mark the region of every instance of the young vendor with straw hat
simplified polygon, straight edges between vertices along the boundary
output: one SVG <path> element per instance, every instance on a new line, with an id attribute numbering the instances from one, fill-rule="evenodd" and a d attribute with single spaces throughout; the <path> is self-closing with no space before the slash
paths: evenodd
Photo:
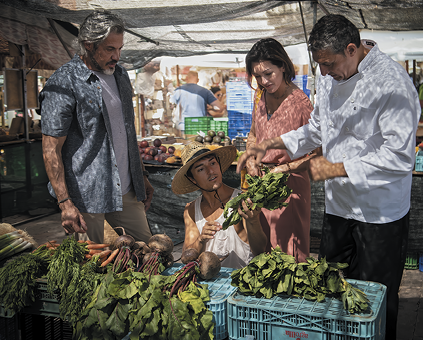
<path id="1" fill-rule="evenodd" d="M 211 150 L 201 143 L 193 142 L 184 147 L 181 156 L 183 165 L 176 174 L 172 182 L 172 189 L 175 194 L 184 194 L 200 190 L 202 195 L 192 202 L 187 204 L 184 211 L 185 233 L 185 238 L 183 250 L 194 248 L 200 253 L 206 251 L 212 251 L 222 259 L 222 267 L 239 268 L 246 266 L 253 257 L 265 251 L 267 240 L 260 223 L 260 209 L 249 210 L 245 201 L 237 210 L 244 219 L 236 225 L 232 225 L 227 230 L 222 230 L 222 225 L 225 220 L 223 214 L 225 204 L 231 199 L 237 196 L 242 191 L 230 187 L 222 182 L 222 175 L 229 167 L 236 157 L 237 152 L 235 146 L 226 146 Z"/>

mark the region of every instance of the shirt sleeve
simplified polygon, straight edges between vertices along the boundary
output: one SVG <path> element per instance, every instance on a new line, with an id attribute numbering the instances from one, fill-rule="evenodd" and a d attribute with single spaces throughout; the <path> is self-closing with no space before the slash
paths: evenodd
<path id="1" fill-rule="evenodd" d="M 62 137 L 67 135 L 73 119 L 73 113 L 75 109 L 76 101 L 72 91 L 72 83 L 69 78 L 69 75 L 60 75 L 54 74 L 47 82 L 40 95 L 41 120 L 42 134 L 55 137 Z"/>
<path id="2" fill-rule="evenodd" d="M 214 95 L 210 90 L 207 90 L 207 98 L 206 103 L 209 104 L 210 104 L 217 100 L 217 99 Z"/>
<path id="3" fill-rule="evenodd" d="M 415 155 L 415 139 L 418 120 L 420 116 L 420 108 L 418 104 L 417 92 L 409 86 L 403 83 L 403 86 L 396 84 L 390 86 L 392 92 L 387 95 L 387 99 L 382 107 L 378 120 L 380 132 L 365 141 L 366 147 L 357 155 L 348 160 L 344 161 L 344 167 L 351 182 L 358 191 L 367 191 L 377 187 L 403 179 L 405 175 L 410 173 L 414 169 Z M 379 145 L 373 141 L 381 136 L 383 143 Z"/>

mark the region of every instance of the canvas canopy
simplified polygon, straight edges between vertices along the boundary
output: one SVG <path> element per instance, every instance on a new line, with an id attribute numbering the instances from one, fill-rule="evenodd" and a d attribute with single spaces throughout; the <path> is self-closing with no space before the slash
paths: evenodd
<path id="1" fill-rule="evenodd" d="M 31 49 L 37 49 L 45 61 L 57 67 L 66 62 L 75 51 L 71 44 L 77 33 L 77 27 L 90 12 L 96 9 L 107 9 L 121 16 L 126 23 L 128 29 L 121 61 L 128 70 L 141 67 L 154 58 L 162 56 L 179 57 L 208 54 L 246 53 L 257 40 L 264 37 L 274 37 L 286 46 L 304 43 L 315 22 L 326 13 L 337 13 L 345 15 L 360 29 L 375 30 L 410 31 L 423 29 L 423 0 L 356 0 L 347 2 L 334 0 L 304 1 L 258 0 L 132 0 L 39 0 L 35 1 L 17 0 L 2 0 L 0 6 L 0 16 L 2 20 L 0 27 L 0 36 L 16 44 L 27 43 Z"/>

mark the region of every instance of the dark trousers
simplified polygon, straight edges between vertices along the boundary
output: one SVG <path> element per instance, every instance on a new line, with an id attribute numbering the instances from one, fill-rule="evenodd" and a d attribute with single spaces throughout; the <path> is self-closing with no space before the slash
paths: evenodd
<path id="1" fill-rule="evenodd" d="M 387 286 L 386 340 L 396 339 L 396 330 L 399 300 L 398 293 L 402 277 L 406 256 L 409 226 L 409 213 L 399 220 L 384 224 L 365 223 L 328 214 L 324 215 L 320 248 L 319 258 L 326 257 L 327 261 L 334 262 L 348 263 L 349 267 L 343 270 L 345 277 L 360 280 L 377 282 Z"/>

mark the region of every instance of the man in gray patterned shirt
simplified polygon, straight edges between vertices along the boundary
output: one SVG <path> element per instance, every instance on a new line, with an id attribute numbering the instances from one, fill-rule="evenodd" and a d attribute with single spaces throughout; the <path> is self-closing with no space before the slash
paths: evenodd
<path id="1" fill-rule="evenodd" d="M 104 219 L 113 227 L 123 227 L 126 233 L 138 240 L 147 242 L 151 235 L 145 212 L 150 206 L 154 189 L 148 181 L 148 175 L 140 158 L 135 131 L 132 98 L 132 87 L 126 70 L 118 64 L 123 44 L 124 25 L 120 18 L 106 11 L 95 11 L 87 17 L 81 25 L 78 38 L 80 53 L 56 71 L 49 79 L 40 95 L 44 161 L 49 181 L 49 191 L 57 200 L 62 213 L 62 227 L 69 233 L 75 233 L 81 239 L 88 239 L 101 244 L 104 239 Z"/>

